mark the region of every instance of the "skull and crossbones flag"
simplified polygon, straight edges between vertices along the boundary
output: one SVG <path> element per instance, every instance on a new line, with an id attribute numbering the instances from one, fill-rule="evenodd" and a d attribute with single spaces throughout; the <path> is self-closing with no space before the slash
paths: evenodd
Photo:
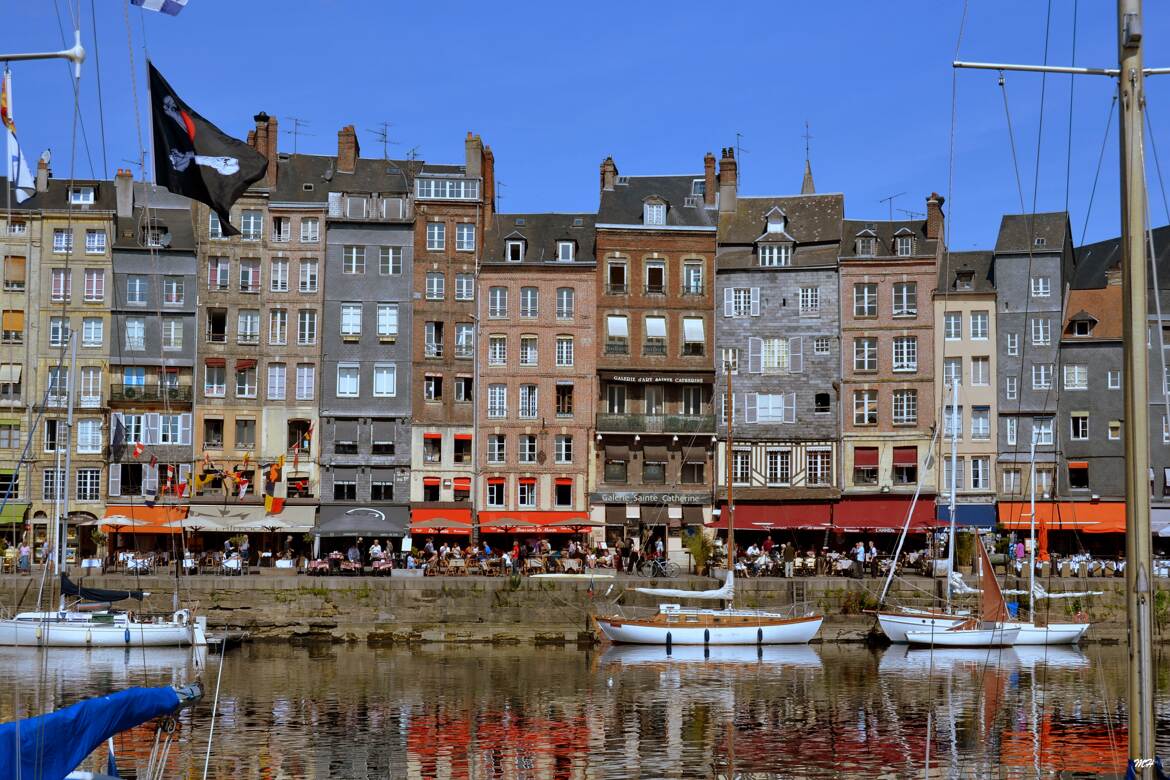
<path id="1" fill-rule="evenodd" d="M 231 207 L 250 185 L 265 176 L 269 161 L 249 145 L 222 132 L 183 102 L 153 65 L 148 62 L 153 131 L 156 183 L 176 193 L 208 205 L 219 217 L 223 234 L 227 236 L 240 234 L 229 221 Z"/>

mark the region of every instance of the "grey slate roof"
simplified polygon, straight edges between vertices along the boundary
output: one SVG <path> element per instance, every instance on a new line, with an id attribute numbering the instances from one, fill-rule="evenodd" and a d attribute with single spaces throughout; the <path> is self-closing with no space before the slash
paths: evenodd
<path id="1" fill-rule="evenodd" d="M 815 194 L 799 196 L 775 197 L 737 197 L 736 212 L 721 214 L 719 218 L 717 269 L 758 267 L 758 259 L 754 252 L 755 242 L 767 229 L 767 214 L 778 206 L 786 216 L 786 231 L 794 241 L 792 267 L 835 265 L 839 251 L 843 213 L 843 194 Z"/>
<path id="2" fill-rule="evenodd" d="M 643 206 L 646 198 L 657 196 L 667 203 L 666 222 L 667 227 L 715 227 L 718 219 L 718 209 L 705 207 L 702 195 L 692 196 L 692 184 L 695 179 L 704 180 L 704 173 L 685 175 L 618 177 L 623 183 L 615 184 L 614 190 L 602 190 L 597 224 L 643 225 Z M 688 198 L 694 197 L 696 205 L 690 206 L 685 205 Z"/>
<path id="3" fill-rule="evenodd" d="M 1121 259 L 1120 238 L 1113 238 L 1080 247 L 1076 251 L 1076 266 L 1070 287 L 1074 289 L 1092 289 L 1107 286 L 1106 272 L 1119 266 Z M 1163 291 L 1170 290 L 1170 225 L 1153 229 L 1153 241 L 1157 259 L 1158 281 Z M 1153 287 L 1154 279 L 1147 273 L 1149 287 Z"/>
<path id="4" fill-rule="evenodd" d="M 856 239 L 859 234 L 876 236 L 877 242 L 874 259 L 895 257 L 894 236 L 902 231 L 901 235 L 906 235 L 903 229 L 909 230 L 916 238 L 913 257 L 933 256 L 937 253 L 938 240 L 926 238 L 926 220 L 905 220 L 883 221 L 861 220 L 844 220 L 842 224 L 840 254 L 841 258 L 859 259 L 864 260 L 870 258 L 858 256 L 856 252 Z"/>
<path id="5" fill-rule="evenodd" d="M 939 263 L 937 295 L 995 293 L 993 277 L 993 253 L 989 250 L 977 250 L 945 253 Z M 960 273 L 971 273 L 971 285 L 969 289 L 959 289 L 956 284 Z"/>
<path id="6" fill-rule="evenodd" d="M 519 265 L 552 265 L 568 268 L 580 265 L 595 263 L 595 215 L 587 213 L 539 213 L 535 214 L 496 214 L 485 236 L 483 264 L 495 264 L 518 265 L 506 261 L 506 240 L 522 238 L 527 242 L 523 260 Z M 576 240 L 575 259 L 573 263 L 557 263 L 557 240 Z M 516 224 L 520 219 L 524 224 Z"/>
<path id="7" fill-rule="evenodd" d="M 1002 217 L 994 253 L 1027 253 L 1030 248 L 1032 252 L 1061 252 L 1068 240 L 1068 216 L 1066 212 L 1048 212 L 1034 214 L 1007 214 Z M 1037 246 L 1033 241 L 1038 238 L 1043 240 L 1043 245 Z"/>
<path id="8" fill-rule="evenodd" d="M 406 170 L 416 170 L 422 165 L 418 162 L 401 162 L 359 157 L 353 173 L 342 173 L 337 171 L 336 157 L 330 156 L 297 154 L 293 155 L 280 154 L 278 161 L 277 186 L 271 194 L 271 201 L 283 203 L 321 203 L 326 201 L 328 192 L 384 193 L 391 196 L 409 192 Z M 313 184 L 313 190 L 305 191 L 303 184 Z"/>
<path id="9" fill-rule="evenodd" d="M 46 192 L 37 193 L 22 204 L 24 209 L 33 210 L 65 211 L 70 209 L 68 191 L 71 184 L 68 180 L 50 178 Z M 72 209 L 77 212 L 96 211 L 113 211 L 116 207 L 116 197 L 114 181 L 108 180 L 74 179 L 72 183 L 75 186 L 95 186 L 95 203 L 87 206 L 73 206 Z"/>

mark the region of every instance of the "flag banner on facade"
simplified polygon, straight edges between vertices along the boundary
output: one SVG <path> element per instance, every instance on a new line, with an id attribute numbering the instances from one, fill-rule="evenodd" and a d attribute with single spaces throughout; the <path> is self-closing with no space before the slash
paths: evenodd
<path id="1" fill-rule="evenodd" d="M 142 7 L 143 9 L 163 13 L 174 16 L 186 7 L 188 0 L 131 0 L 131 5 Z"/>
<path id="2" fill-rule="evenodd" d="M 276 497 L 269 495 L 265 495 L 265 506 L 266 514 L 279 514 L 283 511 L 285 499 Z"/>
<path id="3" fill-rule="evenodd" d="M 228 136 L 194 111 L 182 101 L 153 65 L 148 63 L 149 68 L 156 183 L 175 193 L 206 204 L 218 215 L 224 236 L 238 235 L 239 231 L 230 224 L 230 209 L 249 186 L 264 176 L 269 164 L 265 157 L 244 142 Z"/>
<path id="4" fill-rule="evenodd" d="M 143 454 L 144 450 L 144 445 L 140 442 L 136 442 L 133 449 L 133 457 L 137 459 Z"/>
<path id="5" fill-rule="evenodd" d="M 0 83 L 0 123 L 4 124 L 7 150 L 5 176 L 14 187 L 17 202 L 22 202 L 28 199 L 36 189 L 27 161 L 20 149 L 17 139 L 11 104 L 12 96 L 10 71 L 5 67 Z"/>

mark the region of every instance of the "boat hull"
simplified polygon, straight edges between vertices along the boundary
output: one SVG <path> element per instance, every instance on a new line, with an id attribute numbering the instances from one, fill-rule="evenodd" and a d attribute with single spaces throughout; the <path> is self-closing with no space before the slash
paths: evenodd
<path id="1" fill-rule="evenodd" d="M 801 618 L 783 618 L 778 616 L 774 619 L 765 618 L 754 624 L 693 626 L 604 617 L 596 618 L 603 635 L 615 643 L 651 645 L 756 645 L 806 644 L 817 635 L 823 621 L 823 616 L 812 616 Z"/>
<path id="2" fill-rule="evenodd" d="M 893 644 L 904 644 L 908 642 L 907 631 L 941 631 L 958 626 L 965 621 L 967 617 L 924 612 L 920 613 L 910 612 L 878 612 L 877 617 L 882 631 Z"/>
<path id="3" fill-rule="evenodd" d="M 1052 623 L 1042 626 L 1037 626 L 1032 623 L 1017 623 L 1021 630 L 1014 644 L 1020 646 L 1068 645 L 1077 643 L 1089 628 L 1089 623 Z"/>
<path id="4" fill-rule="evenodd" d="M 907 631 L 907 642 L 913 646 L 972 648 L 984 648 L 1007 647 L 1013 645 L 1020 632 L 1020 627 L 1009 624 L 1001 624 L 991 628 L 916 630 Z"/>
<path id="5" fill-rule="evenodd" d="M 70 620 L 34 620 L 0 619 L 0 646 L 17 646 L 75 648 L 102 647 L 173 647 L 207 645 L 203 625 L 199 620 L 184 625 L 175 622 L 159 623 L 122 622 L 111 624 L 97 624 L 86 621 Z"/>

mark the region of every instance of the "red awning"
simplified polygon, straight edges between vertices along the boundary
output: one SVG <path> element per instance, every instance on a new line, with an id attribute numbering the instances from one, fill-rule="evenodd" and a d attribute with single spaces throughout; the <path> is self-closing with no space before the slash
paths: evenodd
<path id="1" fill-rule="evenodd" d="M 555 485 L 573 485 L 573 479 L 571 478 L 555 478 Z"/>
<path id="2" fill-rule="evenodd" d="M 472 434 L 462 434 L 458 433 L 454 435 L 454 439 L 458 441 L 471 441 L 473 437 Z"/>
<path id="3" fill-rule="evenodd" d="M 857 447 L 853 449 L 854 457 L 854 467 L 871 467 L 876 468 L 879 464 L 879 450 L 875 447 Z"/>
<path id="4" fill-rule="evenodd" d="M 483 511 L 479 512 L 480 533 L 580 533 L 588 529 L 573 523 L 587 523 L 589 518 L 586 512 L 534 511 L 503 511 Z"/>
<path id="5" fill-rule="evenodd" d="M 183 533 L 182 522 L 187 516 L 187 507 L 170 505 L 149 507 L 140 505 L 110 505 L 107 509 L 100 527 L 102 532 L 173 534 Z"/>
<path id="6" fill-rule="evenodd" d="M 441 485 L 441 479 L 438 477 L 423 477 L 423 485 L 427 486 Z"/>
<path id="7" fill-rule="evenodd" d="M 471 527 L 471 510 L 467 508 L 411 508 L 411 535 L 428 534 L 461 535 L 470 535 Z M 466 524 L 466 527 L 436 529 L 427 527 L 428 522 L 441 519 Z"/>
<path id="8" fill-rule="evenodd" d="M 835 507 L 832 525 L 835 531 L 865 531 L 898 532 L 904 526 L 912 501 L 910 496 L 900 497 L 881 496 L 867 497 L 843 498 Z M 933 498 L 920 497 L 914 510 L 910 525 L 910 532 L 924 532 L 940 524 L 935 517 L 935 503 Z"/>
<path id="9" fill-rule="evenodd" d="M 521 484 L 535 484 L 537 480 L 533 477 L 522 477 L 517 480 Z"/>
<path id="10" fill-rule="evenodd" d="M 442 433 L 424 433 L 423 436 L 424 439 L 433 440 L 442 440 Z"/>
<path id="11" fill-rule="evenodd" d="M 467 477 L 456 477 L 454 480 L 454 489 L 462 489 L 469 490 L 471 486 L 471 478 Z"/>
<path id="12" fill-rule="evenodd" d="M 1088 469 L 1088 461 L 1068 461 L 1068 469 Z"/>
<path id="13" fill-rule="evenodd" d="M 1036 521 L 1038 529 L 1042 523 L 1049 530 L 1074 530 L 1089 533 L 1126 533 L 1126 515 L 1124 502 L 1065 502 L 1037 501 L 1036 506 Z M 1028 530 L 1030 523 L 1030 502 L 1000 502 L 998 506 L 1000 526 L 1009 530 Z"/>
<path id="14" fill-rule="evenodd" d="M 915 446 L 908 447 L 895 447 L 893 453 L 893 466 L 918 466 L 918 448 Z"/>
<path id="15" fill-rule="evenodd" d="M 829 527 L 832 513 L 832 504 L 825 502 L 811 502 L 807 503 L 763 504 L 736 504 L 734 512 L 736 530 L 765 531 L 776 529 L 825 529 Z M 727 529 L 727 509 L 724 504 L 719 518 L 707 525 L 708 528 Z"/>
<path id="16" fill-rule="evenodd" d="M 210 366 L 226 366 L 226 359 L 222 357 L 209 357 L 205 359 L 205 365 Z"/>
<path id="17" fill-rule="evenodd" d="M 254 359 L 237 359 L 235 363 L 236 370 L 242 370 L 254 368 L 258 362 Z"/>

